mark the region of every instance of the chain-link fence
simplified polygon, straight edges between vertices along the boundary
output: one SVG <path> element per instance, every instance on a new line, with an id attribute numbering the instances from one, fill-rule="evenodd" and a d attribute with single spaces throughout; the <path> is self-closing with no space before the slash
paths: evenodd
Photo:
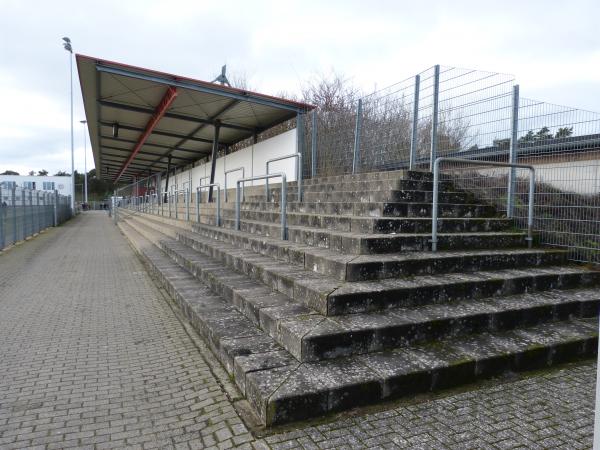
<path id="1" fill-rule="evenodd" d="M 15 186 L 9 187 L 0 186 L 0 250 L 34 235 L 46 228 L 63 223 L 71 217 L 70 197 L 60 195 L 56 192 L 51 192 L 23 189 Z"/>

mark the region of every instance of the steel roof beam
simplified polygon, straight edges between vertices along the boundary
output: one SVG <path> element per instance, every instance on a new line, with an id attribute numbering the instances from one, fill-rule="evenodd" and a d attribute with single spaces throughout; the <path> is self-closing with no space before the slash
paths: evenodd
<path id="1" fill-rule="evenodd" d="M 104 149 L 117 151 L 126 152 L 128 155 L 130 152 L 130 150 L 117 147 L 107 146 L 105 145 L 101 147 Z M 139 155 L 152 156 L 157 157 L 162 155 L 150 152 L 141 151 L 137 153 Z M 176 159 L 187 162 L 191 163 L 196 161 L 196 159 L 179 157 L 177 156 L 173 156 L 174 159 Z M 128 156 L 126 155 L 112 155 L 115 156 Z M 107 153 L 103 153 L 107 155 L 109 154 Z"/>
<path id="2" fill-rule="evenodd" d="M 120 103 L 99 99 L 97 101 L 101 106 L 111 108 L 152 115 L 155 112 L 150 108 Z M 214 121 L 176 113 L 164 113 L 164 117 L 184 121 L 198 123 L 203 123 L 214 126 Z M 249 133 L 260 132 L 261 129 L 226 123 L 222 123 L 220 127 L 244 131 Z"/>
<path id="3" fill-rule="evenodd" d="M 141 162 L 132 162 L 129 166 L 133 169 L 148 169 L 148 166 L 140 163 Z M 107 158 L 103 161 L 107 161 L 116 164 L 123 164 L 123 161 L 121 160 L 114 159 L 114 157 L 111 157 L 107 155 Z M 166 163 L 159 163 L 161 164 L 166 166 Z M 135 170 L 131 170 L 134 171 L 135 173 Z"/>
<path id="4" fill-rule="evenodd" d="M 170 155 L 173 151 L 177 150 L 180 146 L 186 143 L 185 142 L 208 125 L 203 123 L 196 127 L 193 131 L 176 143 L 173 149 L 164 153 L 162 157 L 156 160 L 159 161 L 164 157 Z M 216 122 L 219 116 L 239 103 L 239 100 L 232 100 L 226 105 L 217 112 L 210 117 L 209 120 Z M 220 122 L 215 125 L 215 136 L 218 136 L 217 128 L 220 128 Z M 209 198 L 212 198 L 212 195 L 209 195 Z M 213 183 L 212 179 L 210 183 Z M 214 148 L 214 140 L 213 143 Z"/>
<path id="5" fill-rule="evenodd" d="M 210 154 L 210 150 L 199 150 L 185 149 L 180 148 L 176 149 L 173 149 L 173 151 L 178 151 L 190 153 L 197 155 L 199 154 L 204 155 Z M 110 136 L 101 135 L 100 138 L 103 139 L 114 140 L 112 141 L 134 144 L 138 141 L 121 138 L 117 138 Z M 172 149 L 172 146 L 162 144 L 150 143 L 146 142 L 144 145 L 148 147 L 153 147 L 165 149 Z M 101 144 L 101 148 L 105 146 Z M 129 151 L 131 149 L 126 149 Z"/>
<path id="6" fill-rule="evenodd" d="M 152 161 L 148 160 L 141 160 L 137 159 L 129 165 L 133 166 L 131 167 L 150 169 L 151 167 L 143 163 L 150 162 Z M 123 163 L 124 159 L 118 160 L 114 158 L 125 158 L 125 157 L 117 155 L 108 154 L 104 153 L 107 157 L 107 161 Z M 166 163 L 162 162 L 159 163 L 162 166 L 166 166 Z"/>
<path id="7" fill-rule="evenodd" d="M 144 131 L 133 149 L 129 157 L 116 177 L 114 181 L 117 181 L 128 166 L 136 156 L 153 130 L 172 104 L 178 94 L 176 88 L 172 87 L 169 87 L 161 100 L 147 124 Z"/>
<path id="8" fill-rule="evenodd" d="M 96 67 L 97 71 L 123 76 L 180 88 L 188 89 L 193 91 L 211 94 L 238 100 L 262 105 L 297 113 L 305 112 L 305 109 L 272 99 L 267 98 L 248 92 L 239 93 L 230 91 L 216 86 L 202 85 L 185 80 L 161 77 L 161 76 L 144 73 L 128 69 L 114 67 L 106 65 L 97 62 Z"/>
<path id="9" fill-rule="evenodd" d="M 171 137 L 179 139 L 186 138 L 193 141 L 205 143 L 212 143 L 212 140 L 208 139 L 201 138 L 195 137 L 189 137 L 185 135 L 157 130 L 153 130 L 151 134 L 159 136 Z M 142 128 L 129 125 L 124 125 L 120 123 L 118 125 L 120 129 L 131 131 L 139 132 L 143 132 L 145 130 Z M 99 121 L 100 125 L 108 127 L 113 127 L 114 122 Z"/>

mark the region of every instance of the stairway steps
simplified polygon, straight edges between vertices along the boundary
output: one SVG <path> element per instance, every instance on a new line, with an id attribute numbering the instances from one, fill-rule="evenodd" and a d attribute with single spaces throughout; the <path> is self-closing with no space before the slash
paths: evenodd
<path id="1" fill-rule="evenodd" d="M 442 209 L 440 246 L 444 251 L 430 253 L 431 173 L 398 171 L 382 173 L 336 176 L 306 181 L 305 202 L 295 202 L 296 183 L 289 183 L 289 241 L 280 240 L 278 202 L 281 185 L 271 184 L 274 201 L 265 202 L 264 189 L 257 185 L 246 190 L 240 231 L 233 230 L 233 203 L 224 203 L 223 227 L 213 227 L 215 204 L 201 204 L 201 224 L 183 220 L 186 206 L 179 205 L 179 220 L 139 213 L 118 215 L 121 229 L 208 344 L 260 418 L 267 425 L 284 423 L 392 398 L 454 386 L 509 371 L 533 369 L 593 355 L 597 352 L 600 272 L 567 263 L 565 250 L 525 249 L 524 233 L 510 231 L 510 222 L 498 216 L 492 206 L 476 204 L 471 194 L 453 190 L 450 182 L 442 182 Z M 195 207 L 191 205 L 191 221 L 195 219 Z"/>
<path id="2" fill-rule="evenodd" d="M 405 348 L 333 360 L 287 365 L 245 373 L 245 394 L 267 424 L 283 423 L 412 394 L 446 388 L 467 383 L 507 371 L 518 371 L 544 368 L 550 365 L 596 355 L 598 333 L 596 319 L 580 319 L 535 326 L 517 330 L 460 337 L 440 342 L 429 342 Z"/>
<path id="3" fill-rule="evenodd" d="M 375 201 L 364 202 L 326 201 L 319 199 L 319 201 L 310 202 L 306 201 L 302 202 L 292 201 L 287 203 L 287 213 L 301 213 L 346 216 L 371 217 L 431 217 L 431 203 L 423 202 L 407 202 Z M 440 202 L 439 207 L 439 217 L 456 217 L 469 218 L 473 217 L 484 218 L 495 218 L 495 209 L 489 205 Z M 280 212 L 280 202 L 265 202 L 264 197 L 250 202 L 247 197 L 241 205 L 241 210 L 273 212 Z M 229 202 L 222 205 L 223 216 L 235 215 L 235 202 Z M 201 203 L 201 212 L 214 213 L 216 207 L 214 203 Z"/>
<path id="4" fill-rule="evenodd" d="M 431 233 L 394 233 L 382 234 L 351 232 L 295 225 L 288 225 L 288 240 L 296 244 L 329 249 L 345 254 L 358 255 L 391 253 L 430 250 Z M 526 243 L 526 234 L 522 232 L 499 231 L 494 232 L 482 232 L 438 233 L 438 250 L 451 250 L 460 248 L 481 249 L 525 247 Z M 269 223 L 260 221 L 240 220 L 240 231 L 267 237 L 281 237 L 281 226 L 275 222 Z M 223 219 L 222 225 L 227 228 L 234 229 L 236 223 L 230 219 Z"/>
<path id="5" fill-rule="evenodd" d="M 431 218 L 397 217 L 360 217 L 287 212 L 287 226 L 296 226 L 327 229 L 337 231 L 360 233 L 382 234 L 395 233 L 426 233 L 431 231 Z M 447 217 L 438 219 L 438 231 L 444 233 L 503 231 L 513 227 L 513 220 L 502 218 L 490 218 Z M 240 210 L 240 219 L 244 221 L 271 223 L 279 223 L 281 215 L 279 212 Z M 222 210 L 222 219 L 230 228 L 234 226 L 235 210 Z M 215 214 L 205 215 L 201 219 L 215 220 Z"/>
<path id="6" fill-rule="evenodd" d="M 499 269 L 553 265 L 566 263 L 566 251 L 555 249 L 524 249 L 443 251 L 435 253 L 429 252 L 417 252 L 365 255 L 346 255 L 333 250 L 302 245 L 272 237 L 257 236 L 241 231 L 180 221 L 149 215 L 148 219 L 168 224 L 189 231 L 194 231 L 205 237 L 224 242 L 241 249 L 249 250 L 332 277 L 344 281 L 363 281 L 417 275 L 446 273 L 454 271 L 475 271 L 495 268 Z"/>
<path id="7" fill-rule="evenodd" d="M 581 287 L 589 286 L 600 278 L 600 273 L 587 271 L 579 268 L 561 267 L 531 268 L 523 271 L 509 269 L 472 273 L 458 273 L 428 276 L 416 276 L 412 278 L 357 282 L 344 282 L 312 272 L 248 250 L 241 250 L 233 245 L 185 231 L 176 232 L 171 230 L 172 235 L 186 245 L 224 263 L 233 268 L 324 315 L 337 315 L 382 310 L 399 307 L 454 301 L 467 298 L 481 298 L 494 295 L 510 295 L 535 290 L 572 287 L 579 282 Z M 146 218 L 146 224 L 169 232 L 170 228 Z"/>

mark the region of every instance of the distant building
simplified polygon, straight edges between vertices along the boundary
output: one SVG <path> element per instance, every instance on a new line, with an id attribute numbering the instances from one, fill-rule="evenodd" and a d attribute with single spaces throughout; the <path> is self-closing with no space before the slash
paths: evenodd
<path id="1" fill-rule="evenodd" d="M 54 192 L 56 189 L 60 195 L 66 196 L 71 195 L 71 176 L 34 176 L 0 175 L 0 187 L 3 197 L 8 194 L 4 190 L 11 190 L 15 186 L 18 188 L 36 191 L 41 191 Z"/>

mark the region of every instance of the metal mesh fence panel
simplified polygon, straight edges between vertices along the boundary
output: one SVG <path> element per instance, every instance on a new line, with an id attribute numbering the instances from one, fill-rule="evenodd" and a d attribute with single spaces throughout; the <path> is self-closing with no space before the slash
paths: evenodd
<path id="1" fill-rule="evenodd" d="M 51 226 L 59 225 L 71 217 L 70 197 L 58 195 L 56 192 L 52 193 L 29 190 L 14 186 L 9 188 L 0 186 L 0 250 L 34 235 Z"/>

